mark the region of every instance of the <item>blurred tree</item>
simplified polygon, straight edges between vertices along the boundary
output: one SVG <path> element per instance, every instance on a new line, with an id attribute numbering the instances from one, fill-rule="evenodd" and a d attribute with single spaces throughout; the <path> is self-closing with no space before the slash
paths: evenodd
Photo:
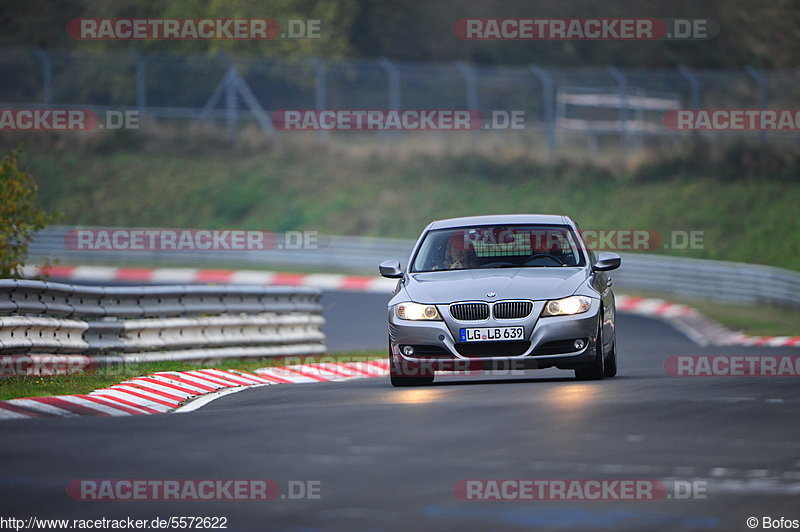
<path id="1" fill-rule="evenodd" d="M 87 0 L 69 2 L 65 0 L 3 0 L 3 7 L 0 13 L 0 47 L 23 47 L 37 45 L 46 48 L 88 50 L 126 50 L 133 48 L 143 51 L 233 52 L 269 56 L 292 56 L 349 57 L 355 54 L 349 43 L 352 22 L 356 12 L 357 0 L 278 0 L 267 2 L 256 0 L 185 0 L 173 2 L 158 0 Z M 109 40 L 87 41 L 71 39 L 66 30 L 66 25 L 71 19 L 84 18 L 270 18 L 281 22 L 290 19 L 318 19 L 322 21 L 322 37 L 316 38 L 257 40 L 157 40 L 121 41 Z"/>
<path id="2" fill-rule="evenodd" d="M 51 223 L 55 217 L 45 212 L 36 205 L 38 197 L 38 188 L 30 174 L 19 169 L 18 164 L 19 150 L 13 150 L 0 160 L 0 278 L 17 278 L 21 276 L 21 270 L 28 252 L 28 245 L 35 233 Z"/>
<path id="3" fill-rule="evenodd" d="M 440 0 L 429 2 L 414 0 L 187 0 L 168 2 L 159 0 L 4 0 L 0 14 L 0 48 L 39 46 L 58 49 L 95 50 L 189 51 L 215 53 L 232 52 L 275 57 L 319 56 L 325 58 L 374 57 L 427 61 L 461 60 L 486 64 L 537 64 L 553 66 L 593 66 L 664 67 L 682 65 L 693 67 L 739 67 L 745 65 L 761 68 L 800 66 L 800 10 L 796 0 L 704 0 L 617 0 L 608 3 L 595 0 Z M 710 18 L 719 23 L 720 33 L 714 39 L 693 41 L 463 41 L 453 36 L 452 25 L 459 18 L 504 18 Z M 323 21 L 323 38 L 316 39 L 143 41 L 80 41 L 70 38 L 65 28 L 68 21 L 77 17 L 104 18 L 186 18 L 215 17 L 228 18 L 319 19 Z"/>

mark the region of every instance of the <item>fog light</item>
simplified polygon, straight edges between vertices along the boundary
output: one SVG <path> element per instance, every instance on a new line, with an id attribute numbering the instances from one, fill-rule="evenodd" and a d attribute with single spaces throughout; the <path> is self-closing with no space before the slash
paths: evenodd
<path id="1" fill-rule="evenodd" d="M 403 347 L 403 354 L 407 356 L 409 356 L 413 355 L 414 351 L 414 349 L 412 346 L 408 345 Z"/>
<path id="2" fill-rule="evenodd" d="M 582 339 L 578 339 L 574 341 L 574 348 L 577 350 L 583 349 L 583 348 L 585 345 L 584 341 Z"/>

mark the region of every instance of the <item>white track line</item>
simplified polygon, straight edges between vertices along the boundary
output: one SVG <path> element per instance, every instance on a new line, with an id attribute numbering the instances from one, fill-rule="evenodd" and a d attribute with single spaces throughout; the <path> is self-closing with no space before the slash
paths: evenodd
<path id="1" fill-rule="evenodd" d="M 240 386 L 231 388 L 227 388 L 222 390 L 201 395 L 171 411 L 171 413 L 187 413 L 197 410 L 210 403 L 222 397 L 250 389 L 267 386 L 271 384 L 252 384 L 254 385 Z"/>

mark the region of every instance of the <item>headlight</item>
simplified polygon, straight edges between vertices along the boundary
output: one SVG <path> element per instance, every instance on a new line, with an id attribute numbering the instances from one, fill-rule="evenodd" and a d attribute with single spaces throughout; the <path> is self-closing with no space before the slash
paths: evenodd
<path id="1" fill-rule="evenodd" d="M 432 305 L 426 305 L 410 302 L 406 303 L 402 303 L 395 306 L 396 314 L 398 318 L 406 320 L 442 320 L 436 306 Z"/>
<path id="2" fill-rule="evenodd" d="M 582 296 L 571 296 L 566 298 L 557 300 L 551 300 L 547 302 L 541 316 L 575 315 L 586 312 L 590 307 L 591 302 L 590 298 Z"/>

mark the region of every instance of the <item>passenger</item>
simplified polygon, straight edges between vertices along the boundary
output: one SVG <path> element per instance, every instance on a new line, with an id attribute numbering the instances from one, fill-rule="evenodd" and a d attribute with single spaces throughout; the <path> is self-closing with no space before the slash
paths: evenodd
<path id="1" fill-rule="evenodd" d="M 443 264 L 448 269 L 468 269 L 477 267 L 477 262 L 474 249 L 471 242 L 466 242 L 462 231 L 452 235 L 449 241 Z"/>

